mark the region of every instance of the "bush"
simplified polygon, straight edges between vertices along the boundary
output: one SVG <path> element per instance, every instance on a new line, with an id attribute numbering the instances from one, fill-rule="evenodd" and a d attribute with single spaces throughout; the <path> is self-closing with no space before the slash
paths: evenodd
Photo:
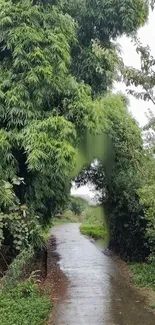
<path id="1" fill-rule="evenodd" d="M 85 210 L 82 214 L 82 223 L 86 224 L 95 225 L 101 225 L 99 226 L 103 225 L 104 219 L 104 211 L 101 206 L 96 206 L 98 207 L 89 207 L 86 209 Z"/>
<path id="2" fill-rule="evenodd" d="M 73 197 L 71 197 L 70 202 L 70 206 L 69 206 L 71 211 L 76 215 L 80 216 L 83 211 L 84 210 L 86 205 L 85 201 L 79 198 Z"/>

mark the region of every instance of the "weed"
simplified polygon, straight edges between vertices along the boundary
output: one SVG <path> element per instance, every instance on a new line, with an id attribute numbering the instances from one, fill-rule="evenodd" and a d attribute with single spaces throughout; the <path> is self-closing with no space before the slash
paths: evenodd
<path id="1" fill-rule="evenodd" d="M 34 251 L 32 247 L 28 248 L 30 249 L 26 249 L 21 252 L 14 260 L 10 265 L 6 274 L 3 278 L 1 282 L 1 286 L 3 290 L 9 289 L 9 288 L 17 285 L 21 276 L 21 274 L 23 278 L 25 274 L 25 268 L 29 261 L 33 258 L 34 254 Z"/>
<path id="2" fill-rule="evenodd" d="M 135 264 L 131 264 L 130 267 L 133 273 L 133 280 L 136 285 L 153 289 L 154 291 L 155 289 L 155 265 L 153 264 L 141 263 L 137 263 Z"/>
<path id="3" fill-rule="evenodd" d="M 0 295 L 0 325 L 42 325 L 47 319 L 51 308 L 51 304 L 48 298 L 44 295 L 39 292 L 37 286 L 29 281 L 19 284 L 15 287 L 11 289 L 7 292 L 1 292 Z"/>

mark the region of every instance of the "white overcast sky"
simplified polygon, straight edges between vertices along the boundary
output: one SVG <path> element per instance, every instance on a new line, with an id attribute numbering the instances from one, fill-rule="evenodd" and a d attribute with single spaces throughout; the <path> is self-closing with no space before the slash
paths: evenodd
<path id="1" fill-rule="evenodd" d="M 140 68 L 140 60 L 138 54 L 137 54 L 134 46 L 130 39 L 125 36 L 122 37 L 118 39 L 118 41 L 121 46 L 122 50 L 122 55 L 124 63 L 128 66 L 132 66 L 136 68 Z M 155 10 L 150 12 L 149 20 L 147 24 L 139 30 L 138 35 L 143 45 L 149 45 L 151 49 L 152 53 L 152 54 L 155 58 Z M 135 99 L 133 96 L 128 96 L 130 101 L 130 105 L 129 109 L 134 117 L 138 121 L 140 126 L 142 126 L 146 124 L 147 120 L 146 115 L 148 108 L 151 108 L 155 113 L 155 108 L 151 102 L 143 102 L 145 101 Z M 87 185 L 85 186 L 81 186 L 81 187 L 77 189 L 73 188 L 71 190 L 71 195 L 75 195 L 79 197 L 85 195 L 89 195 L 90 199 L 94 197 L 94 192 L 89 189 Z M 116 83 L 115 86 L 115 92 L 120 91 L 124 93 L 126 93 L 126 87 L 124 84 L 120 83 Z"/>
<path id="2" fill-rule="evenodd" d="M 136 68 L 140 68 L 140 60 L 138 54 L 137 54 L 134 46 L 130 39 L 124 36 L 120 38 L 119 37 L 118 42 L 121 46 L 122 50 L 122 55 L 124 63 L 128 66 L 132 66 Z M 151 49 L 152 54 L 155 58 L 155 10 L 152 12 L 151 10 L 150 13 L 149 20 L 147 24 L 139 30 L 138 35 L 139 39 L 140 39 L 142 44 L 145 45 L 149 45 Z M 133 113 L 132 114 L 136 119 L 139 123 L 140 127 L 147 123 L 147 119 L 145 115 L 149 107 L 150 108 L 155 112 L 155 108 L 151 102 L 145 102 L 141 100 L 136 100 L 133 96 L 129 96 L 130 104 L 129 110 Z M 116 83 L 115 86 L 116 91 L 121 91 L 125 93 L 126 91 L 126 87 L 125 85 L 120 83 Z"/>

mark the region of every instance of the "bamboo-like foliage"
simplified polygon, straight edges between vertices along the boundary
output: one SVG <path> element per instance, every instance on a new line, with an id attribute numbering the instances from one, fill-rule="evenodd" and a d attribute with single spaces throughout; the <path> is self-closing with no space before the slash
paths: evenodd
<path id="1" fill-rule="evenodd" d="M 20 250 L 23 246 L 39 242 L 40 222 L 46 222 L 53 213 L 61 211 L 65 205 L 68 194 L 66 188 L 68 184 L 69 176 L 75 165 L 77 145 L 86 131 L 97 132 L 103 130 L 103 101 L 99 96 L 111 88 L 113 80 L 117 73 L 119 58 L 117 47 L 111 40 L 120 35 L 133 32 L 146 21 L 148 14 L 148 2 L 142 0 L 82 1 L 15 0 L 0 0 L 0 152 L 1 156 L 0 167 L 0 245 L 3 243 L 9 245 L 14 249 Z"/>
<path id="2" fill-rule="evenodd" d="M 79 136 L 87 128 L 93 129 L 96 124 L 97 116 L 93 102 L 90 95 L 90 88 L 77 82 L 75 78 L 70 74 L 70 45 L 75 42 L 75 23 L 69 15 L 63 13 L 54 6 L 44 6 L 40 3 L 33 4 L 30 0 L 24 1 L 1 1 L 0 6 L 0 126 L 0 143 L 1 159 L 0 168 L 1 190 L 0 194 L 1 216 L 0 231 L 1 237 L 0 242 L 11 243 L 13 238 L 13 246 L 19 250 L 23 245 L 28 244 L 33 231 L 38 236 L 39 226 L 32 227 L 39 220 L 35 216 L 39 215 L 44 220 L 51 217 L 51 213 L 62 208 L 66 201 L 65 184 L 71 170 L 74 166 L 76 154 L 76 146 Z"/>

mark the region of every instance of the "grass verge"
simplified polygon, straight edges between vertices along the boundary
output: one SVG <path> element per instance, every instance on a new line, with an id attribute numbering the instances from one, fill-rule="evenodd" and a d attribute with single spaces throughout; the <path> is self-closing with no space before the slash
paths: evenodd
<path id="1" fill-rule="evenodd" d="M 94 239 L 105 239 L 106 235 L 106 231 L 103 226 L 99 225 L 82 224 L 80 227 L 80 231 L 81 233 L 90 237 Z"/>
<path id="2" fill-rule="evenodd" d="M 0 325 L 41 325 L 45 324 L 48 318 L 51 307 L 51 303 L 49 298 L 45 293 L 40 291 L 37 285 L 38 279 L 38 275 L 40 279 L 40 274 L 41 270 L 33 271 L 34 264 L 35 260 L 35 253 L 32 247 L 29 248 L 22 251 L 13 261 L 10 265 L 5 276 L 1 279 L 0 286 Z"/>
<path id="3" fill-rule="evenodd" d="M 132 277 L 134 284 L 140 287 L 150 289 L 151 289 L 153 293 L 154 290 L 153 299 L 151 306 L 154 310 L 155 308 L 155 300 L 154 302 L 155 296 L 155 267 L 153 264 L 143 263 L 136 263 L 129 265 L 129 266 L 132 272 Z"/>
<path id="4" fill-rule="evenodd" d="M 155 292 L 155 267 L 153 264 L 141 263 L 138 263 L 130 265 L 130 269 L 132 270 L 133 276 L 133 280 L 136 285 L 143 287 L 145 287 L 153 289 Z"/>
<path id="5" fill-rule="evenodd" d="M 28 281 L 23 282 L 19 284 L 15 287 L 6 292 L 0 291 L 0 325 L 41 325 L 45 324 L 51 309 L 51 303 L 48 297 L 42 293 L 40 293 L 36 285 Z"/>

